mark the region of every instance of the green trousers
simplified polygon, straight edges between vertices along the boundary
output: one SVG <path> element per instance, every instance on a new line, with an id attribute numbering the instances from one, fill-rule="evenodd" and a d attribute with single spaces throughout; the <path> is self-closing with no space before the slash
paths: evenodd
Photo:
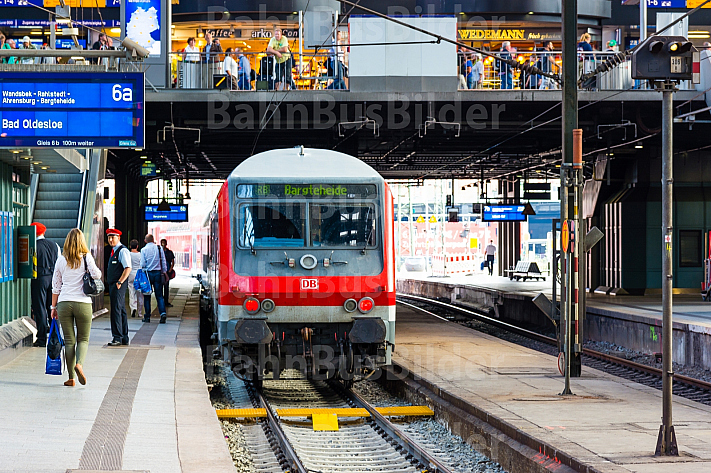
<path id="1" fill-rule="evenodd" d="M 86 354 L 88 350 L 91 325 L 92 323 L 92 304 L 88 303 L 68 301 L 58 302 L 57 311 L 65 342 L 65 356 L 69 378 L 73 379 L 75 376 L 74 368 L 76 364 L 83 365 Z M 76 324 L 76 335 L 74 329 Z"/>

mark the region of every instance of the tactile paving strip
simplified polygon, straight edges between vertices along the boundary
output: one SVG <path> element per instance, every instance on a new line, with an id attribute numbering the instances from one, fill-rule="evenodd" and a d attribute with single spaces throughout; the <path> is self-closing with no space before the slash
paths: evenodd
<path id="1" fill-rule="evenodd" d="M 79 465 L 79 470 L 88 470 L 117 471 L 122 469 L 124 447 L 134 400 L 141 374 L 148 354 L 148 350 L 134 350 L 128 349 L 107 390 L 83 449 Z M 158 324 L 144 324 L 133 338 L 132 343 L 148 345 L 156 329 Z"/>

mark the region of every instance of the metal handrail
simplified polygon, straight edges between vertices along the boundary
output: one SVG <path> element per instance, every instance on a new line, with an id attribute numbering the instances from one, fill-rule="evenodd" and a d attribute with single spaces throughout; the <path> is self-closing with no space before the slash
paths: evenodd
<path id="1" fill-rule="evenodd" d="M 70 50 L 62 49 L 58 50 L 54 49 L 0 49 L 0 58 L 5 57 L 65 57 L 69 58 L 73 57 L 96 58 L 131 58 L 130 53 L 124 50 Z"/>

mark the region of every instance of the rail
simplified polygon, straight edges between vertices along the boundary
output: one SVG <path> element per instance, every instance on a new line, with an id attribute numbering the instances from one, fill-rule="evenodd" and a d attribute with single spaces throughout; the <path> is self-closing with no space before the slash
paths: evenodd
<path id="1" fill-rule="evenodd" d="M 402 299 L 407 299 L 445 308 L 449 310 L 461 313 L 480 321 L 502 329 L 531 339 L 549 345 L 557 347 L 557 339 L 528 330 L 479 314 L 456 305 L 450 304 L 424 297 L 405 294 L 397 294 L 398 303 L 441 319 L 442 317 L 425 309 L 403 301 Z M 587 357 L 624 368 L 628 370 L 652 376 L 657 380 L 661 380 L 662 374 L 661 369 L 600 352 L 587 348 L 583 348 L 583 354 Z M 711 383 L 701 380 L 682 375 L 674 374 L 674 386 L 689 387 L 711 393 Z M 698 400 L 711 406 L 711 396 L 706 400 Z M 674 393 L 686 397 L 683 393 Z"/>

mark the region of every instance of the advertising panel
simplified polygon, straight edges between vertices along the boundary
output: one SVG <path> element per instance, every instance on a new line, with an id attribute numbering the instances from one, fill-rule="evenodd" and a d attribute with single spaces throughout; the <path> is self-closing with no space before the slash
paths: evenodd
<path id="1" fill-rule="evenodd" d="M 125 0 L 125 36 L 150 51 L 150 57 L 161 57 L 161 0 Z"/>

